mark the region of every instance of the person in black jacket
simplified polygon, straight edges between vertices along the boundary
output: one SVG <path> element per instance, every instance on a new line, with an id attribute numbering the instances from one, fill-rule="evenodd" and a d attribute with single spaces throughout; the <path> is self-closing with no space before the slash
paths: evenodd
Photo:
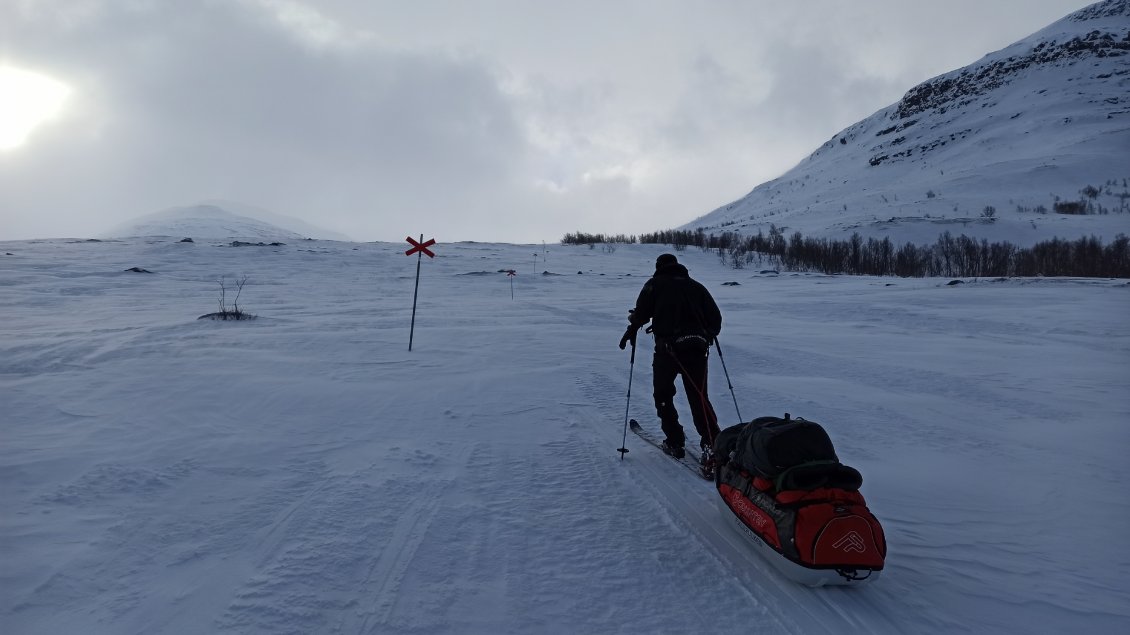
<path id="1" fill-rule="evenodd" d="M 709 461 L 714 440 L 719 432 L 716 416 L 707 395 L 707 372 L 709 347 L 721 330 L 721 314 L 712 296 L 704 286 L 690 277 L 687 269 L 671 254 L 662 254 L 657 258 L 655 274 L 645 283 L 629 316 L 629 325 L 619 344 L 622 351 L 629 342 L 634 348 L 638 330 L 650 321 L 652 326 L 647 330 L 654 334 L 653 380 L 655 405 L 665 437 L 663 448 L 666 453 L 677 458 L 685 457 L 685 434 L 672 401 L 676 393 L 675 379 L 681 375 L 705 462 Z"/>

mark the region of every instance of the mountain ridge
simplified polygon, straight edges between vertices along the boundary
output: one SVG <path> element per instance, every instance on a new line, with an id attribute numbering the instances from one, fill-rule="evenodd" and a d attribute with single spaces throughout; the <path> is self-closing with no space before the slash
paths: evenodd
<path id="1" fill-rule="evenodd" d="M 211 239 L 242 238 L 296 240 L 310 238 L 337 240 L 349 240 L 344 236 L 316 227 L 303 221 L 232 201 L 207 201 L 194 205 L 170 208 L 138 217 L 114 227 L 103 235 L 108 238 L 148 236 L 166 236 Z"/>
<path id="2" fill-rule="evenodd" d="M 843 238 L 854 232 L 912 242 L 931 242 L 947 228 L 982 238 L 1030 244 L 1054 237 L 1094 234 L 1108 238 L 1130 229 L 1130 188 L 1130 66 L 1130 0 L 1108 0 L 1081 9 L 1023 39 L 970 64 L 912 86 L 901 100 L 842 130 L 782 176 L 757 186 L 748 195 L 703 215 L 681 228 L 754 233 L 774 226 L 812 236 Z M 1055 214 L 1056 204 L 1079 200 L 1090 214 Z"/>

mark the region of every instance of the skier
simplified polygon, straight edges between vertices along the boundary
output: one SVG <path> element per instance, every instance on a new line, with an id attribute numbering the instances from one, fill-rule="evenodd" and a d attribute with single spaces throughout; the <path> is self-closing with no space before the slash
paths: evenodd
<path id="1" fill-rule="evenodd" d="M 700 437 L 704 476 L 712 476 L 714 465 L 712 447 L 719 430 L 716 416 L 707 395 L 707 374 L 709 347 L 721 330 L 721 314 L 712 296 L 704 286 L 690 277 L 687 269 L 671 254 L 662 254 L 657 258 L 655 274 L 645 283 L 629 316 L 629 324 L 619 344 L 621 351 L 630 342 L 634 349 L 638 330 L 650 321 L 651 325 L 646 332 L 653 333 L 655 340 L 653 363 L 653 392 L 656 409 L 665 437 L 662 446 L 664 452 L 681 460 L 685 455 L 685 434 L 672 401 L 676 393 L 675 379 L 681 374 L 695 427 Z"/>

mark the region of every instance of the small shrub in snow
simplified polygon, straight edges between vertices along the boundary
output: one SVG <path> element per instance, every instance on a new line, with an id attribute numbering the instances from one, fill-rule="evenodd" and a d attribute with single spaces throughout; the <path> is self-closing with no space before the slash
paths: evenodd
<path id="1" fill-rule="evenodd" d="M 1086 207 L 1084 203 L 1080 201 L 1056 201 L 1053 206 L 1054 211 L 1059 214 L 1070 215 L 1083 215 L 1087 213 Z"/>
<path id="2" fill-rule="evenodd" d="M 238 300 L 243 288 L 247 281 L 247 275 L 235 281 L 236 290 L 236 294 L 230 309 L 226 303 L 226 297 L 227 287 L 225 277 L 221 277 L 218 282 L 221 288 L 221 292 L 219 300 L 219 311 L 201 316 L 197 319 L 229 320 L 246 320 L 255 319 L 256 316 L 247 313 L 241 310 L 238 305 Z"/>

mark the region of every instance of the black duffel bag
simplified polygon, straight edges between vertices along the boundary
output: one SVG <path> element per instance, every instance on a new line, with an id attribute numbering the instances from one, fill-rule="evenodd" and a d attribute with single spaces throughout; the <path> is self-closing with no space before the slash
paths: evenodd
<path id="1" fill-rule="evenodd" d="M 801 418 L 793 419 L 786 413 L 785 418 L 771 417 L 760 417 L 743 426 L 733 442 L 733 460 L 741 467 L 773 480 L 790 468 L 813 463 L 838 463 L 839 461 L 830 438 L 824 428 L 818 424 Z"/>

